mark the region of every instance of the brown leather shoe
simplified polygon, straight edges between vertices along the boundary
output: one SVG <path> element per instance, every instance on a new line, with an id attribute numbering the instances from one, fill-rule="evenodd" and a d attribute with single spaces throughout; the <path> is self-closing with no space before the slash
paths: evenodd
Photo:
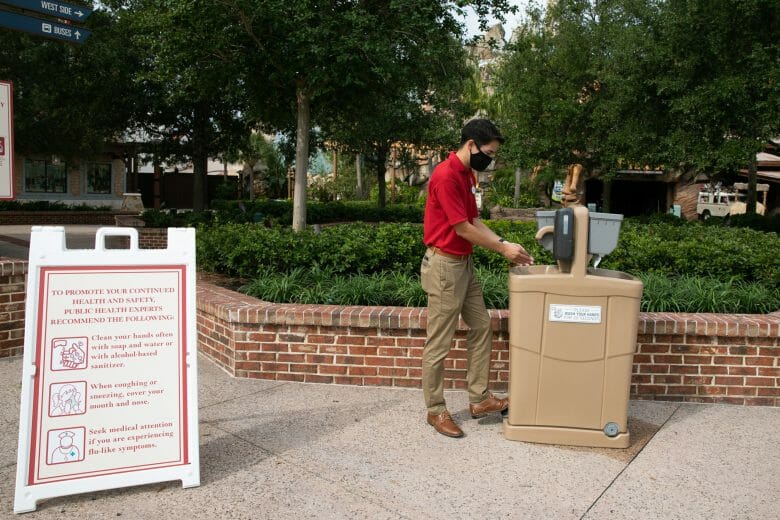
<path id="1" fill-rule="evenodd" d="M 488 397 L 479 403 L 474 403 L 469 405 L 469 410 L 472 418 L 481 418 L 492 412 L 501 412 L 508 409 L 509 403 L 508 398 L 499 399 L 491 393 Z"/>
<path id="2" fill-rule="evenodd" d="M 427 422 L 438 432 L 446 436 L 453 437 L 461 437 L 464 435 L 462 431 L 453 420 L 448 411 L 445 411 L 437 415 L 429 413 L 427 415 Z"/>

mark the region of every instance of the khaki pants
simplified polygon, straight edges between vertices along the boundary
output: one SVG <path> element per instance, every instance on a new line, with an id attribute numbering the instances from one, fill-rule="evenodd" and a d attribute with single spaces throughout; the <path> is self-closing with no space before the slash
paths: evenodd
<path id="1" fill-rule="evenodd" d="M 461 315 L 469 330 L 467 336 L 467 382 L 470 403 L 477 403 L 488 396 L 489 367 L 492 343 L 492 331 L 490 318 L 485 305 L 481 287 L 474 277 L 473 262 L 471 258 L 460 260 L 452 259 L 436 254 L 429 249 L 422 260 L 421 269 L 421 283 L 428 296 L 427 338 L 422 356 L 422 383 L 425 401 L 429 413 L 438 414 L 446 409 L 443 391 L 444 373 L 444 361 L 450 351 L 452 339 Z"/>

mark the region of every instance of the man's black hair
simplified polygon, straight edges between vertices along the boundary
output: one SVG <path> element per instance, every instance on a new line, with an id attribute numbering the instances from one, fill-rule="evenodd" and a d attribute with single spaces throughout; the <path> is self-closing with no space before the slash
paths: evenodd
<path id="1" fill-rule="evenodd" d="M 482 146 L 496 140 L 502 145 L 505 141 L 505 137 L 500 132 L 498 128 L 490 120 L 484 119 L 472 119 L 466 123 L 461 132 L 460 146 L 462 146 L 469 140 L 473 140 L 478 146 Z"/>

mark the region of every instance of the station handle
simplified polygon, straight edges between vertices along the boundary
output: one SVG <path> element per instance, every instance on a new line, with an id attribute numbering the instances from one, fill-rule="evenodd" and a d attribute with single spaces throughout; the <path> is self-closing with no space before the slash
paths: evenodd
<path id="1" fill-rule="evenodd" d="M 113 236 L 122 236 L 129 237 L 130 243 L 129 250 L 138 250 L 139 239 L 137 230 L 133 228 L 103 227 L 97 230 L 95 241 L 95 249 L 99 251 L 105 251 L 107 250 L 105 242 L 106 237 Z"/>
<path id="2" fill-rule="evenodd" d="M 545 235 L 550 234 L 554 232 L 554 227 L 552 226 L 544 226 L 538 230 L 535 236 L 535 238 L 539 243 L 543 240 Z"/>

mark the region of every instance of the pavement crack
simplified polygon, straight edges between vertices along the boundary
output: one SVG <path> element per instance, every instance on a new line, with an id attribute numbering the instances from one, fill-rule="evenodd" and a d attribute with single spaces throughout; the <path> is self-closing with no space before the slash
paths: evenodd
<path id="1" fill-rule="evenodd" d="M 258 391 L 233 397 L 220 401 L 206 405 L 198 406 L 199 410 L 202 410 L 208 408 L 226 403 L 238 399 L 242 399 L 264 393 L 270 390 L 284 386 L 289 384 L 288 382 L 284 382 L 272 386 L 266 387 Z"/>
<path id="2" fill-rule="evenodd" d="M 652 441 L 655 437 L 676 414 L 683 404 L 678 404 L 674 410 L 652 435 L 648 441 L 644 444 L 615 476 L 581 516 L 579 520 L 583 520 L 594 506 L 598 503 L 605 494 L 630 466 L 633 462 L 644 450 Z"/>

